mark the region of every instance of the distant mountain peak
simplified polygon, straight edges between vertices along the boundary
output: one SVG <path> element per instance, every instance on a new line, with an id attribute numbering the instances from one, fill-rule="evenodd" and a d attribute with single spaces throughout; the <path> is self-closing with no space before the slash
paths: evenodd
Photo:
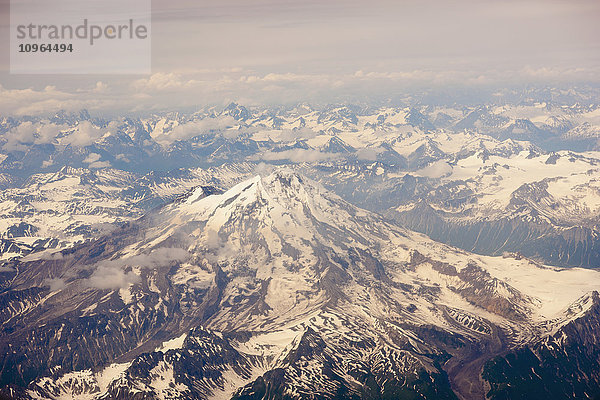
<path id="1" fill-rule="evenodd" d="M 228 115 L 239 121 L 244 121 L 251 118 L 251 114 L 249 110 L 245 107 L 236 103 L 232 102 L 225 107 L 222 114 L 224 115 Z"/>

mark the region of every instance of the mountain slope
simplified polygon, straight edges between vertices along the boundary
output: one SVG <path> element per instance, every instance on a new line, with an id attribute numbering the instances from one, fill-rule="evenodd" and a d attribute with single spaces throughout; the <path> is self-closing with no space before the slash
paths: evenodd
<path id="1" fill-rule="evenodd" d="M 534 343 L 578 317 L 567 307 L 600 286 L 599 273 L 587 269 L 560 270 L 536 265 L 525 259 L 483 257 L 457 250 L 386 222 L 382 217 L 355 207 L 306 178 L 285 170 L 245 181 L 223 193 L 205 186 L 98 240 L 58 252 L 45 251 L 11 263 L 0 271 L 6 288 L 0 295 L 3 306 L 0 336 L 3 357 L 0 381 L 5 390 L 16 384 L 25 397 L 152 398 L 259 398 L 268 391 L 270 398 L 371 398 L 404 396 L 426 398 L 482 398 L 485 389 L 479 372 L 490 357 Z"/>

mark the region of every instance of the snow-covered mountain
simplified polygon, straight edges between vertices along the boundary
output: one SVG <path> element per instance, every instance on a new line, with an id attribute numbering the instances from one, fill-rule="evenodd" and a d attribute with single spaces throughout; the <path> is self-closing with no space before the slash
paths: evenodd
<path id="1" fill-rule="evenodd" d="M 205 185 L 228 187 L 246 177 L 254 170 L 254 166 L 247 164 L 237 164 L 205 169 L 190 169 L 170 171 L 166 173 L 154 172 L 142 175 L 110 168 L 96 169 L 63 167 L 58 172 L 34 174 L 15 187 L 10 187 L 0 192 L 0 260 L 6 260 L 50 247 L 64 248 L 98 237 L 121 223 L 138 218 L 151 209 L 177 198 L 196 186 Z"/>
<path id="2" fill-rule="evenodd" d="M 479 152 L 450 164 L 444 176 L 420 194 L 405 200 L 387 214 L 403 225 L 427 234 L 433 238 L 479 253 L 499 255 L 506 251 L 520 252 L 529 257 L 560 265 L 593 267 L 599 265 L 599 232 L 600 201 L 597 177 L 600 172 L 596 154 L 583 154 L 564 151 L 548 154 L 524 151 L 509 157 L 503 157 Z"/>
<path id="3" fill-rule="evenodd" d="M 410 135 L 428 135 L 443 132 L 451 134 L 470 133 L 503 140 L 507 139 L 528 141 L 548 151 L 565 150 L 598 150 L 598 133 L 600 118 L 598 104 L 587 101 L 583 103 L 564 100 L 545 100 L 541 95 L 538 100 L 520 99 L 511 103 L 496 102 L 480 105 L 446 105 L 410 104 L 399 106 L 368 106 L 336 105 L 313 107 L 304 104 L 286 108 L 248 107 L 234 103 L 222 108 L 206 108 L 193 113 L 166 113 L 133 118 L 129 116 L 109 119 L 91 117 L 87 112 L 72 114 L 60 113 L 52 117 L 30 116 L 17 118 L 5 117 L 0 120 L 0 173 L 12 173 L 20 176 L 57 170 L 64 166 L 97 168 L 109 166 L 133 172 L 144 173 L 158 169 L 167 170 L 176 168 L 205 167 L 260 158 L 273 161 L 272 151 L 303 139 L 311 152 L 296 152 L 287 154 L 310 159 L 350 157 L 364 159 L 367 153 L 372 154 L 381 146 L 390 145 Z"/>
<path id="4" fill-rule="evenodd" d="M 6 188 L 0 196 L 3 219 L 0 224 L 2 239 L 0 251 L 5 259 L 47 247 L 48 243 L 65 245 L 93 237 L 108 224 L 118 223 L 137 217 L 147 210 L 174 198 L 197 185 L 211 185 L 224 188 L 245 178 L 255 170 L 265 170 L 284 163 L 318 181 L 353 204 L 387 215 L 409 228 L 425 233 L 438 240 L 483 254 L 500 255 L 505 251 L 521 253 L 547 263 L 568 266 L 595 266 L 600 262 L 597 220 L 599 213 L 594 174 L 600 159 L 597 152 L 578 153 L 569 151 L 547 152 L 527 141 L 509 139 L 501 140 L 473 132 L 454 133 L 442 130 L 424 132 L 417 128 L 408 128 L 404 119 L 394 119 L 394 126 L 371 128 L 368 121 L 357 122 L 369 128 L 331 133 L 305 128 L 315 122 L 310 115 L 320 115 L 309 109 L 301 109 L 304 120 L 305 129 L 253 129 L 224 125 L 217 131 L 174 142 L 147 159 L 161 168 L 145 173 L 109 167 L 102 152 L 92 152 L 82 168 L 64 167 L 55 172 L 45 172 L 26 177 L 11 172 L 3 175 Z M 224 117 L 220 114 L 210 116 L 193 114 L 195 123 Z M 174 164 L 164 159 L 166 153 L 171 160 L 195 167 L 168 169 Z M 139 126 L 127 120 L 128 134 L 135 136 Z M 402 112 L 389 110 L 380 121 Z M 345 109 L 333 114 L 347 115 L 352 109 Z M 180 113 L 169 117 L 184 121 Z M 198 129 L 205 125 L 192 125 Z"/>
<path id="5" fill-rule="evenodd" d="M 0 343 L 4 355 L 0 377 L 3 393 L 24 398 L 225 398 L 248 399 L 277 398 L 312 398 L 337 399 L 414 397 L 434 399 L 447 398 L 510 398 L 526 377 L 542 374 L 548 379 L 535 382 L 539 394 L 553 390 L 552 382 L 562 382 L 567 393 L 583 398 L 595 395 L 600 377 L 599 338 L 600 276 L 596 270 L 548 268 L 512 253 L 501 257 L 480 256 L 453 248 L 394 225 L 377 214 L 355 207 L 315 182 L 286 168 L 241 182 L 225 192 L 209 186 L 200 186 L 186 195 L 98 239 L 67 250 L 44 250 L 4 265 L 0 272 L 3 283 Z M 524 374 L 502 381 L 506 364 L 517 357 Z M 563 360 L 563 351 L 571 362 L 559 369 L 551 367 Z"/>
<path id="6" fill-rule="evenodd" d="M 559 89 L 496 92 L 491 101 L 458 103 L 413 96 L 403 104 L 252 107 L 234 103 L 187 112 L 100 118 L 85 112 L 47 116 L 0 116 L 0 347 L 0 396 L 25 399 L 270 398 L 462 398 L 594 398 L 600 395 L 599 324 L 600 206 L 598 130 L 600 126 L 597 90 Z"/>

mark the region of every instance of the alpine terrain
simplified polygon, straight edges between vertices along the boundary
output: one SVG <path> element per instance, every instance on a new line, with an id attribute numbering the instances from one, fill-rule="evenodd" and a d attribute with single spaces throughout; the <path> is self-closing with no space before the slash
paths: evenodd
<path id="1" fill-rule="evenodd" d="M 592 269 L 551 267 L 509 251 L 500 256 L 478 255 L 434 241 L 423 234 L 407 230 L 376 213 L 359 208 L 329 191 L 322 185 L 291 168 L 282 168 L 243 180 L 227 189 L 204 183 L 156 208 L 139 206 L 119 215 L 122 225 L 65 246 L 43 246 L 5 261 L 0 270 L 0 386 L 4 397 L 19 399 L 482 399 L 591 399 L 600 397 L 600 272 Z M 104 205 L 96 214 L 100 221 L 122 197 L 109 187 L 115 175 L 89 177 Z M 456 160 L 452 168 L 456 175 L 472 164 L 501 171 L 504 166 L 478 164 L 477 151 Z M 508 169 L 526 165 L 525 151 L 516 144 Z M 578 175 L 564 180 L 584 179 L 590 159 L 574 157 Z M 138 187 L 139 176 L 119 175 L 120 186 Z M 355 151 L 332 139 L 327 152 Z M 58 177 L 38 183 L 49 189 L 65 181 Z M 549 180 L 547 186 L 523 187 L 520 191 L 537 190 L 538 195 L 556 182 Z M 484 173 L 468 184 L 491 186 Z M 326 165 L 303 167 L 317 177 Z M 406 212 L 398 208 L 391 217 L 408 219 Z M 364 167 L 347 168 L 347 178 Z M 522 205 L 515 196 L 507 210 Z"/>

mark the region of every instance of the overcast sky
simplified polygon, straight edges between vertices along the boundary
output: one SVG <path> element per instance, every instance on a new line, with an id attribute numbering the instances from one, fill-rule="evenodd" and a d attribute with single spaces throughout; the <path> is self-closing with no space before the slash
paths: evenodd
<path id="1" fill-rule="evenodd" d="M 237 100 L 249 103 L 274 103 L 300 101 L 338 101 L 381 96 L 416 87 L 438 87 L 446 85 L 484 85 L 501 87 L 518 83 L 546 84 L 577 82 L 598 82 L 600 78 L 600 0 L 445 0 L 385 1 L 331 0 L 327 1 L 249 0 L 183 0 L 153 1 L 152 48 L 152 74 L 147 76 L 71 75 L 18 76 L 8 74 L 8 0 L 0 0 L 2 45 L 0 81 L 0 111 L 7 113 L 37 113 L 59 108 L 69 109 L 84 106 L 92 110 L 121 108 L 125 111 L 152 108 L 173 108 Z"/>

